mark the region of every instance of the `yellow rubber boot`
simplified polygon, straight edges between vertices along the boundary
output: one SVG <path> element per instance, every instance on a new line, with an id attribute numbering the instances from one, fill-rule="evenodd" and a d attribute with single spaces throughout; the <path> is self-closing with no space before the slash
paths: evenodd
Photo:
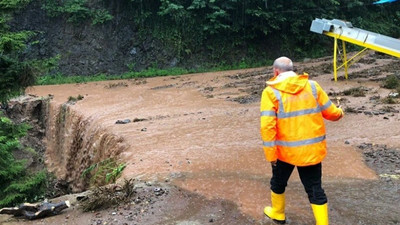
<path id="1" fill-rule="evenodd" d="M 321 205 L 311 204 L 311 205 L 314 215 L 316 221 L 316 225 L 327 225 L 329 224 L 328 213 L 328 206 L 326 202 L 325 204 Z"/>
<path id="2" fill-rule="evenodd" d="M 264 214 L 270 218 L 275 222 L 281 224 L 285 224 L 285 212 L 284 214 L 285 208 L 285 194 L 277 194 L 272 191 L 271 192 L 271 199 L 272 207 L 268 206 L 264 208 Z"/>

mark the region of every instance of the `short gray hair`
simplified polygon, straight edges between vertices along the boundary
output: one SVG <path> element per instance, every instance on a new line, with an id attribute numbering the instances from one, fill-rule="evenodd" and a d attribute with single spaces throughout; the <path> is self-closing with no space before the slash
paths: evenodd
<path id="1" fill-rule="evenodd" d="M 293 71 L 293 62 L 288 58 L 283 56 L 276 59 L 273 64 L 273 67 L 282 71 L 283 72 L 289 71 Z"/>

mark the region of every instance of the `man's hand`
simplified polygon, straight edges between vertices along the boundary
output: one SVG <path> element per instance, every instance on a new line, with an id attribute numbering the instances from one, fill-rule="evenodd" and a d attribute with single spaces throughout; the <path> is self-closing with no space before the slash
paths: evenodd
<path id="1" fill-rule="evenodd" d="M 277 160 L 273 161 L 271 161 L 271 165 L 275 167 L 277 164 Z"/>

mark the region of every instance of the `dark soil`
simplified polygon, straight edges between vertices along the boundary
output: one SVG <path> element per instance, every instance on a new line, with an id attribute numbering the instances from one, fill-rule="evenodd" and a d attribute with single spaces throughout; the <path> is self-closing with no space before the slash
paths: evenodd
<path id="1" fill-rule="evenodd" d="M 202 196 L 195 193 L 189 192 L 175 186 L 165 184 L 136 181 L 132 187 L 132 195 L 128 198 L 122 199 L 120 195 L 125 195 L 118 185 L 112 185 L 107 187 L 112 190 L 107 196 L 98 196 L 98 190 L 94 196 L 92 190 L 84 193 L 72 195 L 68 195 L 52 200 L 53 203 L 68 200 L 72 203 L 72 207 L 61 212 L 62 215 L 48 218 L 29 221 L 23 218 L 16 218 L 9 216 L 0 216 L 0 224 L 41 224 L 48 225 L 58 223 L 62 220 L 66 224 L 78 225 L 85 224 L 91 224 L 95 225 L 100 224 L 115 225 L 119 224 L 146 225 L 153 225 L 157 224 L 170 225 L 190 225 L 213 224 L 255 224 L 254 219 L 241 213 L 236 204 L 228 201 L 219 199 L 209 200 Z M 81 212 L 86 201 L 90 201 L 93 198 L 108 198 L 111 203 L 116 198 L 121 199 L 121 203 L 116 205 L 108 204 L 101 204 L 103 209 L 95 210 L 85 213 Z M 96 202 L 93 199 L 91 203 Z"/>
<path id="2" fill-rule="evenodd" d="M 400 180 L 400 149 L 393 149 L 389 148 L 385 145 L 378 145 L 370 143 L 365 143 L 358 146 L 358 147 L 362 152 L 364 156 L 366 164 L 376 171 L 382 179 L 387 181 L 392 180 Z"/>

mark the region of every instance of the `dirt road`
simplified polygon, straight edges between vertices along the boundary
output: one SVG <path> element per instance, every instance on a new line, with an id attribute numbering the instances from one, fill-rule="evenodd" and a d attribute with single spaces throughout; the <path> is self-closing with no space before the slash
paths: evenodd
<path id="1" fill-rule="evenodd" d="M 88 118 L 86 126 L 101 128 L 103 133 L 113 134 L 121 139 L 119 143 L 125 146 L 119 156 L 127 165 L 122 178 L 134 178 L 153 182 L 169 190 L 169 194 L 155 201 L 157 212 L 142 212 L 141 220 L 110 215 L 110 210 L 95 214 L 83 214 L 71 209 L 58 216 L 41 220 L 39 224 L 63 223 L 70 224 L 111 224 L 271 224 L 263 215 L 263 209 L 269 202 L 269 181 L 272 171 L 264 158 L 259 131 L 259 97 L 271 71 L 271 67 L 257 69 L 130 80 L 33 87 L 27 92 L 40 96 L 54 95 L 52 106 L 57 107 L 66 102 L 70 96 L 83 95 L 83 99 L 70 106 L 73 112 L 83 118 Z M 390 90 L 380 87 L 379 78 L 399 72 L 400 61 L 392 58 L 381 57 L 371 54 L 351 67 L 349 80 L 332 81 L 330 58 L 319 59 L 303 63 L 295 63 L 298 72 L 307 72 L 331 95 L 333 102 L 337 102 L 336 96 L 340 96 L 340 104 L 349 111 L 340 122 L 326 122 L 327 128 L 328 155 L 323 164 L 323 185 L 328 196 L 331 224 L 399 224 L 400 181 L 393 175 L 400 174 L 400 123 L 399 104 L 386 105 L 379 101 L 389 94 Z M 293 173 L 287 189 L 287 217 L 290 224 L 312 224 L 314 220 L 307 198 L 297 174 Z M 49 147 L 47 153 L 49 169 L 62 176 L 69 172 L 52 159 L 58 157 L 53 140 L 47 140 Z M 359 88 L 365 96 L 356 97 L 342 93 L 351 88 Z M 122 215 L 129 215 L 130 210 L 121 207 Z M 125 124 L 115 123 L 127 119 L 131 121 Z M 8 224 L 16 224 L 12 219 Z M 383 162 L 376 159 L 388 159 Z"/>

